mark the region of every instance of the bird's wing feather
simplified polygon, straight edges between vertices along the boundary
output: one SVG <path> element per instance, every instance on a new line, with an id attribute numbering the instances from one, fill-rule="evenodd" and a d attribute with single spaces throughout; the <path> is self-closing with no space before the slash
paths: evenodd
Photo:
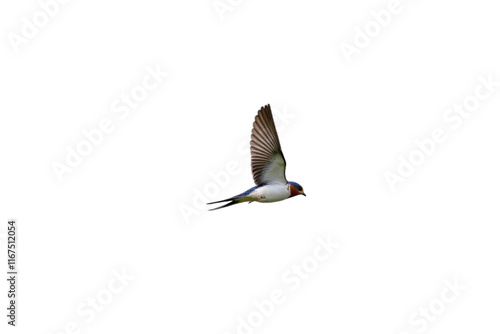
<path id="1" fill-rule="evenodd" d="M 260 109 L 254 121 L 251 139 L 251 164 L 254 181 L 257 185 L 262 185 L 270 183 L 274 183 L 287 184 L 285 173 L 286 162 L 282 152 L 278 136 L 271 111 L 270 104 Z"/>

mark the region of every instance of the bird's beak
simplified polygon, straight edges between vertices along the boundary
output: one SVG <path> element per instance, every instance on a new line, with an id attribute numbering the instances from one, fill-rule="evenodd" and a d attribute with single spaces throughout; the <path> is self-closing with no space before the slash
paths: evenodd
<path id="1" fill-rule="evenodd" d="M 306 194 L 304 193 L 300 193 L 304 196 L 306 196 Z"/>

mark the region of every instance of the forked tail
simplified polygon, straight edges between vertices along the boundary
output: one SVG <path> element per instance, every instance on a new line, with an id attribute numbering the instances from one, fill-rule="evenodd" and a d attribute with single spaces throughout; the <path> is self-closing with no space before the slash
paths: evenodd
<path id="1" fill-rule="evenodd" d="M 258 186 L 256 186 L 236 196 L 223 200 L 207 203 L 207 205 L 221 203 L 225 202 L 229 202 L 222 206 L 212 209 L 208 211 L 213 211 L 219 209 L 227 207 L 232 205 L 237 204 L 244 202 L 250 202 L 250 203 L 256 199 L 253 198 L 248 196 L 254 191 L 254 190 L 258 188 Z"/>
<path id="2" fill-rule="evenodd" d="M 216 204 L 218 203 L 229 202 L 224 205 L 217 207 L 218 208 L 209 209 L 209 211 L 212 211 L 220 209 L 231 206 L 235 204 L 237 204 L 245 202 L 245 201 L 238 197 L 234 197 L 223 200 L 214 202 L 207 203 L 207 205 Z"/>

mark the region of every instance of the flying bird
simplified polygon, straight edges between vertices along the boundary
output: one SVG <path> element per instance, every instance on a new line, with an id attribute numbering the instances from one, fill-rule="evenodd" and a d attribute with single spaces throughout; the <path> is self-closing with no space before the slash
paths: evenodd
<path id="1" fill-rule="evenodd" d="M 259 110 L 254 122 L 253 127 L 250 144 L 251 148 L 251 165 L 253 177 L 256 186 L 238 195 L 224 200 L 208 203 L 206 204 L 214 204 L 228 202 L 224 205 L 210 210 L 211 211 L 227 207 L 236 204 L 244 202 L 255 202 L 267 203 L 281 201 L 299 195 L 306 195 L 301 185 L 295 182 L 288 182 L 285 175 L 286 162 L 282 152 L 278 136 L 271 111 L 270 105 L 266 105 Z"/>

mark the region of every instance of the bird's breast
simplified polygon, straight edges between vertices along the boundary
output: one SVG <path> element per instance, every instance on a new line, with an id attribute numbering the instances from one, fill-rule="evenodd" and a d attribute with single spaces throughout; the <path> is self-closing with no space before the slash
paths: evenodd
<path id="1" fill-rule="evenodd" d="M 259 202 L 274 202 L 283 200 L 290 197 L 290 190 L 289 185 L 273 184 L 269 184 L 258 188 L 255 190 L 253 195 L 256 197 Z"/>

